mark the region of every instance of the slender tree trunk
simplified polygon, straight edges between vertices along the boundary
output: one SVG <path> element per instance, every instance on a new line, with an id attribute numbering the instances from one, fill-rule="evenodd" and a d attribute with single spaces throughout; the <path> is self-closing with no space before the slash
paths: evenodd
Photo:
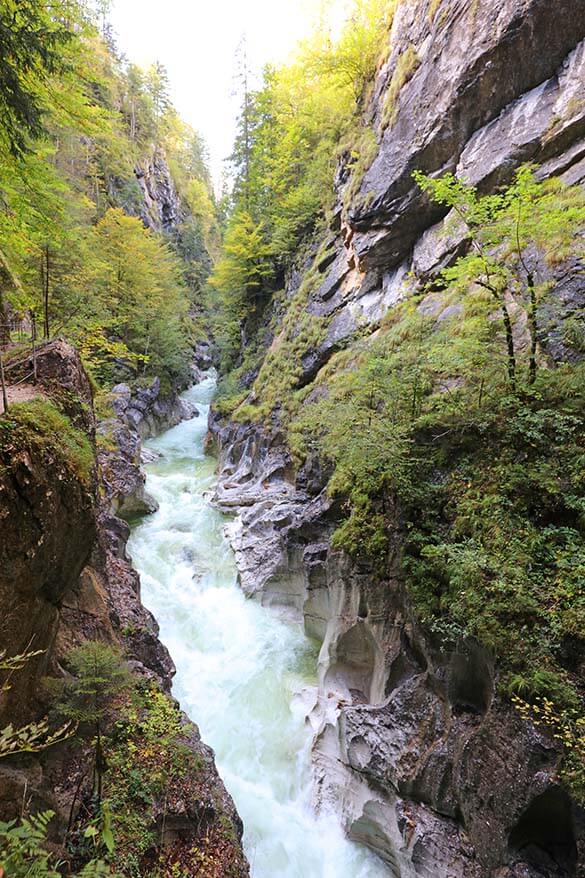
<path id="1" fill-rule="evenodd" d="M 535 382 L 537 370 L 537 307 L 536 292 L 532 273 L 527 273 L 527 283 L 530 296 L 529 315 L 528 313 L 531 342 L 530 352 L 528 381 L 531 385 Z"/>
<path id="2" fill-rule="evenodd" d="M 415 374 L 413 384 L 412 402 L 411 407 L 411 417 L 414 419 L 416 416 L 417 407 L 418 399 L 418 382 L 419 376 L 418 371 Z"/>
<path id="3" fill-rule="evenodd" d="M 488 281 L 482 284 L 492 295 L 497 302 L 500 308 L 504 325 L 507 348 L 507 366 L 508 376 L 513 390 L 516 390 L 516 358 L 512 324 L 509 311 L 506 302 L 506 293 L 505 289 L 500 291 L 499 287 L 493 284 L 488 277 Z"/>
<path id="4" fill-rule="evenodd" d="M 516 360 L 512 324 L 508 308 L 505 302 L 504 295 L 502 293 L 501 303 L 501 307 L 506 336 L 507 352 L 507 366 L 508 376 L 513 389 L 515 389 L 516 383 Z"/>
<path id="5" fill-rule="evenodd" d="M 36 346 L 37 336 L 36 319 L 33 311 L 31 309 L 30 313 L 31 323 L 31 339 L 32 349 L 33 371 L 33 384 L 36 385 L 37 383 L 37 355 Z"/>
<path id="6" fill-rule="evenodd" d="M 10 341 L 10 325 L 6 306 L 3 293 L 0 287 L 0 347 L 8 345 Z"/>
<path id="7" fill-rule="evenodd" d="M 68 837 L 73 825 L 74 813 L 75 806 L 77 801 L 82 784 L 86 776 L 86 774 L 82 772 L 80 778 L 76 787 L 73 799 L 70 807 L 69 814 L 68 823 L 65 835 L 65 842 Z"/>
<path id="8" fill-rule="evenodd" d="M 50 252 L 48 244 L 44 248 L 44 289 L 43 293 L 44 321 L 44 338 L 48 340 L 50 336 L 49 315 L 50 276 Z"/>
<path id="9" fill-rule="evenodd" d="M 246 207 L 249 212 L 250 173 L 250 143 L 249 124 L 248 87 L 247 74 L 246 72 L 245 89 L 245 101 L 244 120 L 245 142 L 245 193 Z"/>
<path id="10" fill-rule="evenodd" d="M 101 728 L 98 720 L 97 727 L 96 754 L 95 761 L 95 765 L 97 788 L 97 794 L 98 806 L 101 806 L 102 798 L 102 786 L 103 764 L 103 753 L 101 739 Z"/>
<path id="11" fill-rule="evenodd" d="M 5 381 L 4 364 L 2 351 L 0 346 L 0 379 L 2 394 L 3 405 L 3 409 L 4 413 L 8 412 L 8 403 L 6 387 Z"/>

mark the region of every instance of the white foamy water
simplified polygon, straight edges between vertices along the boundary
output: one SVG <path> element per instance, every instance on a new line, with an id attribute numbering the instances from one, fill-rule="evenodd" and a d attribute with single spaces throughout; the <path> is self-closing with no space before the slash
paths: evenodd
<path id="1" fill-rule="evenodd" d="M 311 809 L 310 731 L 295 693 L 315 683 L 316 649 L 298 625 L 244 597 L 237 585 L 233 554 L 222 532 L 227 520 L 205 498 L 214 485 L 215 459 L 203 453 L 209 407 L 216 385 L 211 377 L 185 393 L 185 399 L 197 405 L 200 417 L 183 423 L 145 445 L 163 456 L 147 467 L 147 490 L 159 501 L 160 510 L 134 527 L 128 548 L 142 579 L 142 599 L 160 623 L 161 639 L 169 649 L 177 668 L 173 691 L 187 713 L 199 724 L 203 739 L 215 749 L 217 766 L 245 824 L 244 842 L 254 878 L 387 878 L 389 870 L 364 848 L 346 840 L 335 816 L 317 818 Z"/>

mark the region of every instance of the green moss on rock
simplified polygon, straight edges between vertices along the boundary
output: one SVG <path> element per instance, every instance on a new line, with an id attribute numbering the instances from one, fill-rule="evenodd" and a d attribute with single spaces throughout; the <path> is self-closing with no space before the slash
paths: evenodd
<path id="1" fill-rule="evenodd" d="M 94 449 L 87 436 L 73 425 L 70 419 L 65 415 L 48 399 L 38 398 L 28 402 L 13 405 L 8 412 L 0 418 L 0 454 L 26 449 L 32 454 L 52 457 L 59 461 L 86 487 L 90 487 L 95 463 Z"/>

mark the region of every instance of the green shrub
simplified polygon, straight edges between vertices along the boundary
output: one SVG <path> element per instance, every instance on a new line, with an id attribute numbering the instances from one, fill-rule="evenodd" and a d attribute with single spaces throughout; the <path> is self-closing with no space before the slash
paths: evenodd
<path id="1" fill-rule="evenodd" d="M 156 800 L 163 801 L 182 787 L 186 797 L 196 800 L 201 791 L 199 785 L 203 763 L 185 743 L 187 731 L 177 707 L 166 695 L 153 685 L 141 685 L 120 711 L 108 749 L 107 756 L 110 768 L 107 778 L 106 796 L 113 815 L 113 829 L 116 840 L 116 847 L 113 862 L 123 875 L 131 878 L 144 874 L 144 862 L 148 862 L 161 842 L 155 832 L 156 822 L 153 809 Z"/>
<path id="2" fill-rule="evenodd" d="M 49 825 L 54 815 L 53 811 L 46 811 L 18 821 L 0 822 L 0 872 L 8 878 L 61 878 L 64 864 L 56 859 L 48 847 L 47 834 Z M 113 874 L 103 861 L 93 859 L 77 874 L 77 878 L 104 878 Z"/>

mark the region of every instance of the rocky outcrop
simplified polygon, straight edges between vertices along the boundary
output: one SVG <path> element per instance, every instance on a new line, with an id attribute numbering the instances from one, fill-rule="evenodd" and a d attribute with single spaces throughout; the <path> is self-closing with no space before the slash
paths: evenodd
<path id="1" fill-rule="evenodd" d="M 112 510 L 117 515 L 125 519 L 151 513 L 157 509 L 156 501 L 144 491 L 145 477 L 141 467 L 141 441 L 175 425 L 181 421 L 198 415 L 196 409 L 190 406 L 177 395 L 161 395 L 160 380 L 156 377 L 150 385 L 131 389 L 127 384 L 119 384 L 112 389 L 109 400 L 115 416 L 99 422 L 98 432 L 102 440 L 98 455 L 103 483 L 106 488 Z"/>
<path id="2" fill-rule="evenodd" d="M 339 811 L 349 836 L 376 850 L 395 875 L 435 878 L 575 876 L 578 852 L 584 850 L 583 818 L 558 783 L 559 750 L 550 738 L 523 720 L 495 697 L 493 659 L 474 641 L 459 642 L 456 652 L 444 654 L 421 631 L 411 611 L 398 569 L 382 583 L 330 547 L 335 511 L 324 489 L 325 478 L 312 461 L 293 478 L 291 461 L 278 434 L 272 435 L 253 426 L 221 427 L 216 421 L 212 428 L 221 452 L 220 477 L 214 501 L 222 509 L 238 515 L 226 528 L 235 552 L 242 588 L 265 605 L 281 607 L 302 617 L 307 633 L 320 642 L 318 694 L 309 716 L 314 732 L 315 806 Z M 546 831 L 539 816 L 547 801 L 555 806 L 546 810 Z"/>
<path id="3" fill-rule="evenodd" d="M 582 99 L 585 6 L 581 0 L 563 0 L 553 6 L 545 0 L 489 0 L 480 7 L 465 2 L 405 3 L 398 5 L 391 36 L 392 53 L 377 77 L 375 98 L 370 109 L 371 121 L 380 139 L 379 153 L 364 176 L 357 199 L 348 209 L 349 226 L 355 233 L 353 247 L 363 266 L 391 269 L 408 256 L 417 239 L 441 213 L 423 198 L 410 177 L 415 168 L 428 173 L 456 171 L 474 183 L 486 187 L 509 180 L 514 168 L 523 161 L 551 162 L 547 170 L 568 173 L 572 183 L 585 173 L 578 168 L 585 150 L 585 105 Z M 393 107 L 388 106 L 393 78 L 395 83 L 406 53 L 411 57 L 410 76 L 399 89 Z"/>
<path id="4" fill-rule="evenodd" d="M 141 202 L 139 208 L 139 216 L 145 225 L 153 231 L 167 234 L 174 230 L 186 217 L 186 211 L 180 200 L 163 151 L 157 147 L 150 157 L 138 163 L 135 168 L 135 176 L 141 191 Z"/>
<path id="5" fill-rule="evenodd" d="M 318 694 L 309 718 L 314 730 L 315 804 L 339 809 L 348 834 L 377 851 L 393 875 L 435 878 L 572 878 L 585 874 L 584 816 L 558 782 L 559 751 L 551 739 L 516 715 L 495 693 L 496 670 L 491 657 L 474 640 L 462 642 L 445 654 L 414 618 L 400 573 L 399 547 L 383 581 L 331 548 L 331 536 L 341 513 L 326 491 L 328 475 L 312 457 L 297 471 L 275 412 L 269 425 L 226 423 L 212 416 L 211 428 L 220 458 L 215 504 L 235 517 L 226 528 L 235 552 L 242 589 L 266 605 L 283 607 L 303 619 L 307 633 L 320 641 Z M 397 4 L 388 59 L 379 71 L 366 117 L 378 140 L 377 155 L 358 186 L 343 162 L 337 175 L 338 203 L 327 237 L 290 276 L 284 301 L 305 295 L 297 324 L 287 332 L 297 346 L 308 314 L 319 330 L 298 357 L 295 387 L 311 395 L 327 393 L 326 380 L 315 380 L 334 353 L 375 334 L 394 305 L 415 292 L 468 249 L 465 228 L 421 195 L 411 177 L 416 168 L 431 174 L 454 171 L 486 192 L 508 181 L 521 162 L 538 161 L 540 178 L 558 174 L 569 184 L 585 181 L 585 105 L 583 94 L 585 51 L 585 2 L 572 0 L 551 4 L 543 0 L 489 0 L 485 3 L 419 1 Z M 547 292 L 539 304 L 540 345 L 551 361 L 578 359 L 584 354 L 564 330 L 567 319 L 581 315 L 585 292 L 582 263 L 577 257 L 549 267 L 535 252 L 524 255 Z M 451 314 L 438 290 L 421 299 L 418 308 L 440 322 Z M 316 254 L 317 274 L 306 296 L 301 283 Z M 277 328 L 269 350 L 274 354 L 285 335 Z M 525 320 L 517 319 L 518 345 L 525 341 Z M 259 389 L 252 386 L 249 399 L 256 402 Z M 358 192 L 348 203 L 345 192 Z"/>
<path id="6" fill-rule="evenodd" d="M 35 429 L 17 431 L 8 415 L 3 422 L 0 442 L 0 645 L 10 656 L 28 651 L 43 651 L 23 668 L 17 691 L 13 688 L 0 696 L 5 712 L 17 720 L 29 717 L 40 677 L 48 671 L 51 651 L 59 628 L 61 606 L 67 593 L 73 588 L 89 558 L 96 535 L 95 507 L 96 503 L 96 476 L 85 483 L 75 476 L 67 459 L 54 444 L 44 442 Z M 46 346 L 37 359 L 38 391 L 57 399 L 60 406 L 93 442 L 94 422 L 90 384 L 75 351 L 63 341 L 59 340 Z M 10 374 L 25 375 L 32 371 L 32 362 L 26 357 Z"/>
<path id="7" fill-rule="evenodd" d="M 161 393 L 160 378 L 155 378 L 150 385 L 132 388 L 125 384 L 118 384 L 111 390 L 111 403 L 117 418 L 129 428 L 136 431 L 142 440 L 151 437 L 179 423 L 183 420 L 194 416 L 194 409 L 190 406 L 175 393 L 165 395 Z"/>
<path id="8" fill-rule="evenodd" d="M 42 396 L 68 415 L 75 434 L 54 436 L 41 421 L 32 427 L 30 439 L 12 426 L 11 413 L 0 420 L 0 566 L 0 644 L 11 656 L 34 648 L 43 652 L 18 672 L 18 684 L 0 695 L 0 728 L 39 718 L 48 708 L 38 682 L 43 675 L 60 675 L 71 648 L 88 640 L 99 640 L 120 647 L 135 677 L 152 681 L 168 694 L 174 672 L 173 660 L 159 640 L 157 622 L 140 601 L 140 579 L 125 553 L 130 527 L 116 515 L 130 496 L 135 500 L 144 481 L 139 472 L 140 426 L 144 433 L 185 413 L 177 402 L 161 404 L 158 383 L 133 395 L 123 387 L 117 391 L 119 417 L 108 424 L 118 448 L 98 456 L 105 469 L 102 478 L 94 462 L 80 475 L 66 455 L 69 441 L 86 439 L 95 456 L 93 403 L 90 384 L 75 349 L 59 340 L 38 349 L 37 370 Z M 169 868 L 198 849 L 212 857 L 219 851 L 233 878 L 249 875 L 241 844 L 242 824 L 217 772 L 212 751 L 202 743 L 197 727 L 183 715 L 183 750 L 197 767 L 196 778 L 187 775 L 175 783 L 171 794 L 153 802 L 145 817 L 144 833 L 152 831 L 165 842 L 159 856 L 168 857 Z M 38 756 L 5 758 L 0 766 L 0 818 L 7 819 L 20 815 L 23 802 L 33 811 L 50 808 L 57 814 L 51 830 L 58 841 L 68 825 L 70 810 L 91 794 L 91 771 L 87 771 L 88 752 L 83 742 L 70 740 Z M 25 373 L 32 364 L 23 361 Z"/>

